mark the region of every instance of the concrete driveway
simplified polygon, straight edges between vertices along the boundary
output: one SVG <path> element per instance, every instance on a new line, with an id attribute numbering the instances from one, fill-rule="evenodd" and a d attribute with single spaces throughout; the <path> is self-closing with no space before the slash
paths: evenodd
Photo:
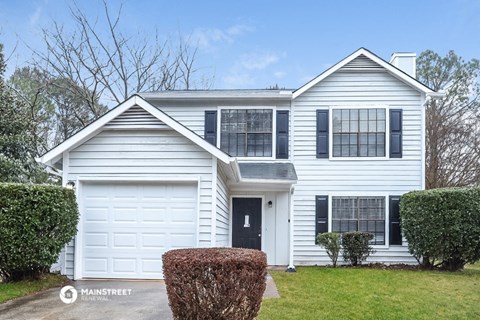
<path id="1" fill-rule="evenodd" d="M 59 298 L 60 288 L 53 288 L 40 293 L 10 301 L 0 305 L 0 320 L 12 320 L 65 320 L 130 319 L 138 320 L 149 319 L 173 319 L 168 303 L 164 281 L 105 281 L 76 281 L 72 284 L 78 293 L 76 301 L 70 304 L 63 303 Z"/>
<path id="2" fill-rule="evenodd" d="M 13 300 L 0 305 L 0 320 L 69 320 L 126 319 L 141 320 L 145 319 L 166 320 L 173 319 L 168 303 L 164 281 L 135 281 L 91 280 L 89 281 L 76 281 L 71 284 L 77 292 L 77 298 L 74 303 L 66 304 L 60 298 L 60 288 L 53 288 L 34 295 Z M 275 284 L 269 274 L 267 280 L 267 287 L 263 298 L 275 298 L 279 297 Z M 69 295 L 65 295 L 67 299 L 71 299 Z"/>

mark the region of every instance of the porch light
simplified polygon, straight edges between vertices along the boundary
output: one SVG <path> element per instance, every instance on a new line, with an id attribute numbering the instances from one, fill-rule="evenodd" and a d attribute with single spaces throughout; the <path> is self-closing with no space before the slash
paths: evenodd
<path id="1" fill-rule="evenodd" d="M 67 182 L 66 187 L 67 188 L 73 190 L 75 189 L 75 182 L 70 180 L 70 181 Z"/>
<path id="2" fill-rule="evenodd" d="M 268 208 L 272 208 L 273 206 L 273 202 L 272 201 L 268 201 Z"/>

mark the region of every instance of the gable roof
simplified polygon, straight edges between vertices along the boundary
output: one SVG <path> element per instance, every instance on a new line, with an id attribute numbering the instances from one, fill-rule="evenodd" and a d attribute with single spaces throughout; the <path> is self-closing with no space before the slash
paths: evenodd
<path id="1" fill-rule="evenodd" d="M 235 160 L 224 152 L 208 142 L 201 137 L 146 101 L 138 95 L 134 95 L 117 106 L 98 119 L 93 122 L 78 132 L 37 159 L 37 161 L 46 164 L 60 158 L 64 152 L 72 149 L 83 143 L 98 133 L 104 126 L 127 110 L 134 106 L 139 106 L 169 127 L 191 141 L 223 162 L 227 164 Z"/>
<path id="2" fill-rule="evenodd" d="M 414 78 L 384 60 L 370 51 L 362 47 L 316 77 L 298 89 L 293 92 L 292 98 L 295 99 L 303 93 L 317 84 L 321 81 L 349 63 L 362 55 L 368 58 L 379 65 L 385 69 L 394 76 L 412 87 L 418 90 L 427 94 L 433 94 L 436 92 L 429 88 Z"/>

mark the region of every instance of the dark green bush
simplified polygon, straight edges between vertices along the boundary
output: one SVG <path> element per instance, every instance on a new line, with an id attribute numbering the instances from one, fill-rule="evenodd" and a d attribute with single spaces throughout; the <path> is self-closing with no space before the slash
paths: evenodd
<path id="1" fill-rule="evenodd" d="M 321 233 L 317 235 L 317 240 L 318 244 L 324 248 L 326 249 L 327 254 L 332 261 L 333 267 L 336 267 L 338 258 L 340 252 L 341 246 L 341 234 L 337 233 L 333 233 L 329 232 L 330 233 Z"/>
<path id="2" fill-rule="evenodd" d="M 48 272 L 50 267 L 58 258 L 60 252 L 64 245 L 70 241 L 77 232 L 78 212 L 74 191 L 55 186 L 43 185 L 0 183 L 0 276 L 5 282 L 37 277 L 44 272 Z"/>
<path id="3" fill-rule="evenodd" d="M 422 265 L 429 268 L 437 267 L 452 271 L 462 269 L 466 263 L 473 263 L 480 260 L 480 188 L 451 188 L 449 189 L 436 189 L 411 192 L 402 196 L 400 204 L 401 225 L 404 235 L 408 242 L 410 253 L 415 256 Z"/>
<path id="4" fill-rule="evenodd" d="M 267 265 L 265 253 L 258 250 L 234 248 L 200 248 L 198 249 L 187 249 L 171 250 L 163 255 L 163 269 L 169 303 L 174 319 L 189 320 L 221 320 L 232 319 L 247 320 L 254 319 L 258 313 L 266 286 L 266 269 Z"/>
<path id="5" fill-rule="evenodd" d="M 365 232 L 348 232 L 342 234 L 342 238 L 343 256 L 345 261 L 350 262 L 351 266 L 356 266 L 360 264 L 367 259 L 370 254 L 374 252 L 373 248 L 372 248 L 368 242 L 374 238 L 373 234 Z"/>

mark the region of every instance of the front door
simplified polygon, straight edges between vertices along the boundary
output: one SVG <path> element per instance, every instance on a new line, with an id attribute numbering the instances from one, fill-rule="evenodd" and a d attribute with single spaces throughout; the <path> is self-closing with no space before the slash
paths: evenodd
<path id="1" fill-rule="evenodd" d="M 233 214 L 232 237 L 232 247 L 256 249 L 261 250 L 262 212 L 262 198 L 233 198 Z"/>

